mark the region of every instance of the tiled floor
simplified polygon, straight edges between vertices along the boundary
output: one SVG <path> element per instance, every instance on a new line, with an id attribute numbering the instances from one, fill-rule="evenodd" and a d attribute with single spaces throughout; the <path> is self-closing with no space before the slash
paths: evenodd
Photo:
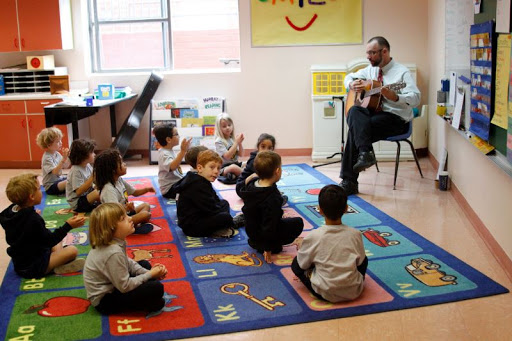
<path id="1" fill-rule="evenodd" d="M 198 340 L 323 340 L 512 340 L 512 333 L 510 327 L 512 320 L 512 294 L 496 296 L 406 310 L 397 311 L 252 331 L 198 338 Z M 425 177 L 421 179 L 414 162 L 401 162 L 396 190 L 392 189 L 394 166 L 392 162 L 379 162 L 380 174 L 374 167 L 361 174 L 359 188 L 362 198 L 423 236 L 508 288 L 512 288 L 512 284 L 449 192 L 442 192 L 435 189 L 434 182 L 436 172 L 427 159 L 421 159 L 421 164 Z M 128 162 L 128 176 L 157 175 L 157 166 L 147 166 L 147 160 Z M 0 170 L 0 208 L 4 208 L 9 204 L 5 194 L 5 187 L 10 176 L 20 173 L 20 170 Z M 9 258 L 6 254 L 5 234 L 1 232 L 0 243 L 0 276 L 4 274 Z M 316 168 L 337 182 L 340 163 Z M 310 157 L 284 157 L 282 161 L 286 164 L 297 163 L 311 163 Z"/>

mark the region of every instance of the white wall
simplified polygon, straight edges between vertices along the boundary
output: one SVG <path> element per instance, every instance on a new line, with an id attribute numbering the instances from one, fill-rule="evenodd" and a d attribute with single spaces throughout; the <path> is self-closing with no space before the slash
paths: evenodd
<path id="1" fill-rule="evenodd" d="M 310 65 L 315 64 L 345 63 L 351 59 L 364 57 L 365 43 L 360 45 L 263 48 L 252 48 L 250 36 L 250 1 L 239 1 L 241 45 L 241 73 L 207 74 L 167 74 L 155 97 L 159 99 L 173 97 L 193 97 L 217 95 L 226 97 L 228 111 L 233 117 L 237 130 L 246 134 L 245 148 L 253 148 L 258 135 L 263 132 L 275 134 L 279 149 L 300 149 L 312 147 L 312 123 Z M 383 35 L 390 40 L 392 56 L 399 62 L 416 64 L 418 68 L 418 84 L 423 93 L 426 103 L 428 78 L 427 37 L 427 1 L 391 0 L 387 1 L 373 0 L 364 0 L 364 42 L 376 35 Z M 69 67 L 70 80 L 89 80 L 90 88 L 106 81 L 119 85 L 129 85 L 135 92 L 140 92 L 149 75 L 88 76 L 83 56 L 88 54 L 83 37 L 87 30 L 81 12 L 84 1 L 72 0 L 75 43 L 75 49 L 71 51 L 49 51 L 55 54 L 57 65 Z M 105 111 L 91 119 L 91 136 L 97 140 L 100 149 L 110 145 L 109 130 L 100 127 L 108 127 L 109 114 Z M 148 119 L 147 114 L 130 148 L 137 149 L 148 149 Z M 23 54 L 2 54 L 2 65 L 13 64 L 13 60 L 19 59 L 23 63 Z M 122 113 L 118 115 L 118 125 L 122 124 L 133 104 L 121 105 Z"/>
<path id="2" fill-rule="evenodd" d="M 448 152 L 448 170 L 454 183 L 492 235 L 511 259 L 512 255 L 512 178 L 490 160 L 435 114 L 436 102 L 436 92 L 440 87 L 440 80 L 444 74 L 445 64 L 444 48 L 445 6 L 444 0 L 429 0 L 428 5 L 429 18 L 428 23 L 428 52 L 430 63 L 429 75 L 430 74 L 429 96 L 428 100 L 430 109 L 429 120 L 429 150 L 438 161 L 445 147 Z"/>
<path id="3" fill-rule="evenodd" d="M 237 130 L 245 132 L 247 137 L 246 148 L 252 148 L 258 135 L 262 132 L 274 133 L 278 141 L 278 148 L 287 149 L 311 148 L 312 141 L 310 65 L 315 64 L 345 63 L 354 58 L 364 57 L 365 45 L 267 48 L 251 48 L 249 1 L 239 1 L 240 19 L 242 72 L 238 73 L 218 74 L 167 74 L 155 97 L 159 98 L 219 95 L 227 98 L 228 111 L 234 118 Z M 449 154 L 449 169 L 454 183 L 507 254 L 512 258 L 512 187 L 512 179 L 480 153 L 435 115 L 436 94 L 440 79 L 444 74 L 444 0 L 417 1 L 401 0 L 364 0 L 364 42 L 376 35 L 383 35 L 390 41 L 392 56 L 399 62 L 416 64 L 418 68 L 418 85 L 423 95 L 422 104 L 429 102 L 429 151 L 439 160 L 445 145 Z M 82 7 L 86 1 L 72 0 L 75 44 L 75 49 L 70 51 L 48 51 L 55 54 L 57 66 L 68 66 L 71 80 L 88 80 L 90 88 L 101 82 L 109 81 L 119 85 L 127 85 L 139 93 L 149 75 L 103 76 L 90 76 L 85 62 L 87 50 L 84 44 L 87 28 L 82 19 Z M 109 113 L 105 110 L 91 119 L 91 136 L 96 139 L 100 149 L 110 145 L 109 132 Z M 148 117 L 145 118 L 132 144 L 132 149 L 144 149 L 148 147 Z M 0 57 L 0 67 L 24 62 L 24 57 L 33 53 L 2 53 Z M 122 105 L 118 121 L 119 126 L 130 110 L 131 104 Z"/>

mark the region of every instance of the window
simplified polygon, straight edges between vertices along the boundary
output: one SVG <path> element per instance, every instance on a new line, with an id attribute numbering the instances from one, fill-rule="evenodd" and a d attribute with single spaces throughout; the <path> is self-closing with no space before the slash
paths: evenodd
<path id="1" fill-rule="evenodd" d="M 238 64 L 240 59 L 240 46 L 238 12 L 238 0 L 89 0 L 89 24 L 92 66 L 94 72 L 103 72 L 137 70 L 156 70 L 219 69 Z"/>

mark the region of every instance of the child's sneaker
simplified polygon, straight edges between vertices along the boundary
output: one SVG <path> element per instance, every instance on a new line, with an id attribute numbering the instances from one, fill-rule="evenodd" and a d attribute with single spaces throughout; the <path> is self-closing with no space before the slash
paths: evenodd
<path id="1" fill-rule="evenodd" d="M 283 194 L 282 195 L 283 201 L 282 206 L 285 206 L 288 202 L 288 196 Z"/>
<path id="2" fill-rule="evenodd" d="M 230 227 L 226 228 L 224 228 L 216 231 L 209 237 L 214 238 L 230 238 L 234 236 L 236 232 L 235 232 L 234 228 Z"/>
<path id="3" fill-rule="evenodd" d="M 153 229 L 153 225 L 150 223 L 146 223 L 144 224 L 140 224 L 139 226 L 135 227 L 135 230 L 133 234 L 145 234 L 150 233 Z"/>
<path id="4" fill-rule="evenodd" d="M 233 220 L 234 228 L 237 229 L 241 227 L 245 226 L 245 218 L 243 213 L 241 214 L 239 214 L 234 217 L 233 216 Z"/>
<path id="5" fill-rule="evenodd" d="M 83 269 L 83 268 L 85 264 L 85 259 L 81 258 L 78 258 L 66 264 L 61 265 L 54 268 L 54 273 L 57 274 L 64 274 L 77 272 Z"/>

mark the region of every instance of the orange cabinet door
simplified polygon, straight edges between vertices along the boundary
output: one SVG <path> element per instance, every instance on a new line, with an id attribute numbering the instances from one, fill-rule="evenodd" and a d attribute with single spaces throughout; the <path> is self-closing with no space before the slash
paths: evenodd
<path id="1" fill-rule="evenodd" d="M 36 113 L 44 114 L 44 107 L 48 105 L 54 104 L 63 101 L 60 99 L 47 99 L 43 100 L 26 100 L 27 113 L 30 114 L 38 114 Z M 63 135 L 62 144 L 63 148 L 69 148 L 69 142 L 67 129 L 67 125 L 57 125 L 56 128 L 60 129 Z M 44 115 L 43 118 L 43 126 L 41 129 L 45 128 Z M 35 133 L 37 134 L 40 132 L 38 131 Z M 33 159 L 34 161 L 34 156 Z"/>
<path id="2" fill-rule="evenodd" d="M 0 154 L 0 161 L 29 161 L 30 159 L 28 136 L 28 124 L 27 117 L 24 113 L 23 115 L 0 115 L 0 141 L 4 147 L 5 146 Z"/>
<path id="3" fill-rule="evenodd" d="M 25 112 L 25 103 L 22 99 L 17 101 L 0 101 L 0 114 L 24 114 Z"/>
<path id="4" fill-rule="evenodd" d="M 56 125 L 57 128 L 60 129 L 63 135 L 62 142 L 62 148 L 69 148 L 71 142 L 68 133 L 67 126 L 65 125 Z"/>
<path id="5" fill-rule="evenodd" d="M 53 104 L 58 103 L 62 101 L 61 99 L 43 99 L 41 100 L 26 100 L 27 111 L 25 111 L 29 114 L 44 114 L 44 107 Z"/>
<path id="6" fill-rule="evenodd" d="M 0 52 L 7 52 L 20 51 L 20 42 L 18 32 L 17 16 L 16 7 L 16 0 L 2 0 L 1 4 L 0 15 Z"/>
<path id="7" fill-rule="evenodd" d="M 21 50 L 26 51 L 30 51 L 54 49 L 62 49 L 62 41 L 59 6 L 59 0 L 17 0 Z"/>
<path id="8" fill-rule="evenodd" d="M 45 115 L 27 115 L 27 119 L 29 131 L 29 140 L 31 153 L 32 161 L 40 161 L 42 157 L 44 151 L 37 145 L 36 140 L 37 135 L 45 128 Z"/>

